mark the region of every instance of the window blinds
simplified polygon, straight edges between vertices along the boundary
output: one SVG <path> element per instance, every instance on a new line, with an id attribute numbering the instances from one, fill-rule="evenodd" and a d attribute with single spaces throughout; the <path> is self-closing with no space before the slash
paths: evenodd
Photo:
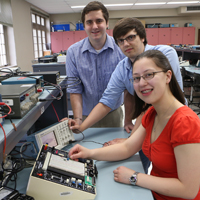
<path id="1" fill-rule="evenodd" d="M 0 0 L 0 23 L 7 26 L 13 26 L 12 15 L 11 3 L 10 0 Z"/>

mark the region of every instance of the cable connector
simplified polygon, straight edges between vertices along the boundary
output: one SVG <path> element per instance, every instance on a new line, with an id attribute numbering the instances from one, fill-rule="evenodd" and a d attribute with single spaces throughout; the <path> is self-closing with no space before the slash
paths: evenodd
<path id="1" fill-rule="evenodd" d="M 76 141 L 69 140 L 69 144 L 75 143 Z"/>
<path id="2" fill-rule="evenodd" d="M 16 132 L 17 130 L 17 129 L 14 123 L 12 122 L 13 127 Z"/>
<path id="3" fill-rule="evenodd" d="M 48 101 L 46 99 L 39 99 L 37 100 L 41 102 Z"/>
<path id="4" fill-rule="evenodd" d="M 3 180 L 4 174 L 4 172 L 2 171 L 0 171 L 0 180 Z"/>
<path id="5" fill-rule="evenodd" d="M 5 104 L 4 102 L 0 102 L 0 106 L 2 105 L 6 105 Z"/>
<path id="6" fill-rule="evenodd" d="M 9 156 L 7 156 L 4 163 L 3 168 L 8 170 L 11 169 L 12 169 L 12 164 L 11 157 Z"/>
<path id="7" fill-rule="evenodd" d="M 3 153 L 3 163 L 5 163 L 7 155 L 8 154 Z"/>

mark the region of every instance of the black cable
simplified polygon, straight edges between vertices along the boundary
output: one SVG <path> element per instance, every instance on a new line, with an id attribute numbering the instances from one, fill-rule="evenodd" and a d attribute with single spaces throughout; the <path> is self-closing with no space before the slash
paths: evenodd
<path id="1" fill-rule="evenodd" d="M 73 140 L 75 141 L 70 140 L 69 143 L 69 144 L 82 141 L 85 137 L 84 134 L 80 131 L 81 130 L 75 129 L 79 131 L 79 134 L 80 132 L 83 136 L 83 138 L 79 140 Z"/>
<path id="2" fill-rule="evenodd" d="M 68 77 L 64 80 L 62 81 L 64 82 L 68 81 L 72 81 L 71 83 L 67 84 L 63 84 L 63 83 L 59 85 L 56 85 L 52 83 L 45 81 L 44 81 L 45 83 L 54 87 L 59 90 L 60 90 L 60 96 L 58 97 L 42 99 L 37 100 L 42 102 L 45 101 L 51 101 L 55 99 L 60 100 L 62 98 L 63 94 L 63 93 L 62 89 L 71 88 L 69 87 L 74 87 L 81 83 L 81 80 L 79 78 L 73 77 Z M 51 90 L 53 89 L 49 88 L 47 89 Z M 46 88 L 45 89 L 48 91 Z"/>
<path id="3" fill-rule="evenodd" d="M 1 105 L 0 108 L 0 114 L 5 115 L 9 115 L 7 116 L 12 115 L 14 115 L 16 113 L 13 111 L 10 112 L 12 113 L 8 114 L 9 112 L 9 108 L 5 105 Z"/>
<path id="4" fill-rule="evenodd" d="M 23 157 L 23 160 L 24 158 L 26 162 L 26 160 L 29 161 L 33 161 L 37 160 L 33 157 L 29 156 L 25 154 L 26 151 L 28 146 L 32 144 L 31 143 L 27 143 L 26 145 L 25 143 L 23 150 L 22 148 L 22 152 L 19 151 L 15 148 L 21 148 L 21 146 L 15 146 L 13 150 L 11 151 L 9 155 L 13 156 L 20 155 L 24 156 Z M 13 154 L 13 152 L 18 152 L 15 154 Z M 12 157 L 14 158 L 16 157 Z M 19 157 L 18 159 L 20 159 Z"/>
<path id="5" fill-rule="evenodd" d="M 15 188 L 16 190 L 16 185 L 17 173 L 23 170 L 25 165 L 25 159 L 19 158 L 21 159 L 10 160 L 12 161 L 12 165 L 11 169 L 6 169 L 4 168 L 4 164 L 2 161 L 2 166 L 1 164 L 3 171 L 3 172 L 7 172 L 9 174 L 6 174 L 3 178 L 1 182 L 1 186 L 7 186 L 8 182 L 10 181 L 14 181 L 15 183 Z"/>
<path id="6" fill-rule="evenodd" d="M 80 132 L 83 136 L 83 138 L 80 140 L 71 141 L 68 143 L 72 144 L 70 143 L 81 142 L 92 142 L 97 144 L 101 144 L 103 147 L 105 143 L 106 143 L 109 145 L 107 142 L 104 143 L 102 143 L 94 141 L 84 141 L 85 136 L 84 136 L 83 131 L 82 133 L 79 129 L 75 129 L 79 131 L 79 134 Z"/>
<path id="7" fill-rule="evenodd" d="M 57 99 L 55 100 L 60 100 L 62 98 L 63 94 L 63 92 L 61 86 L 55 84 L 45 81 L 44 80 L 45 83 L 54 87 L 58 90 L 60 91 L 60 96 L 58 97 L 48 98 L 42 99 L 38 99 L 38 101 L 51 101 Z M 48 91 L 45 87 L 44 89 Z M 48 88 L 50 91 L 51 89 L 50 87 L 50 89 Z"/>
<path id="8" fill-rule="evenodd" d="M 12 156 L 20 154 L 20 150 L 19 152 L 16 148 L 21 148 L 19 146 L 15 146 L 11 152 L 8 154 Z M 28 146 L 32 144 L 28 144 L 24 146 L 25 148 L 22 152 L 22 153 L 26 151 Z M 12 152 L 17 152 L 17 154 L 13 154 Z"/>
<path id="9" fill-rule="evenodd" d="M 81 141 L 84 142 L 92 142 L 97 144 L 101 144 L 103 146 L 105 144 L 93 141 Z"/>
<path id="10" fill-rule="evenodd" d="M 9 68 L 2 68 L 1 67 L 0 72 L 7 73 L 5 76 L 10 77 L 14 76 L 14 75 L 13 71 Z M 9 71 L 6 71 L 7 70 Z"/>

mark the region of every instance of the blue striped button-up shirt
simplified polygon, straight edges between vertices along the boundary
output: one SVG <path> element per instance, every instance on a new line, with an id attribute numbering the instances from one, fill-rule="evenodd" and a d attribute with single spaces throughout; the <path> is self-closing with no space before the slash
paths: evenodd
<path id="1" fill-rule="evenodd" d="M 120 61 L 112 75 L 107 87 L 107 88 L 103 94 L 103 96 L 100 100 L 100 102 L 109 107 L 112 109 L 116 102 L 120 97 L 126 88 L 130 94 L 134 95 L 134 89 L 133 84 L 130 80 L 132 77 L 132 64 L 129 58 L 127 57 Z M 145 47 L 145 51 L 150 50 L 158 50 L 162 52 L 168 59 L 170 63 L 177 80 L 179 84 L 181 89 L 183 89 L 182 77 L 181 74 L 180 70 L 178 57 L 176 51 L 172 47 L 165 45 L 159 45 L 155 46 L 149 45 L 147 44 Z"/>
<path id="2" fill-rule="evenodd" d="M 66 65 L 66 73 L 68 77 L 76 77 L 81 80 L 81 84 L 67 89 L 67 93 L 77 93 L 82 94 L 83 104 L 83 115 L 89 115 L 92 109 L 94 108 L 101 98 L 103 93 L 106 88 L 110 78 L 119 61 L 120 61 L 125 57 L 118 46 L 115 43 L 114 39 L 110 36 L 107 35 L 107 39 L 105 44 L 103 48 L 101 49 L 99 53 L 92 47 L 89 41 L 88 37 L 74 44 L 69 48 L 67 52 Z M 113 107 L 113 110 L 117 109 L 121 105 L 123 101 L 122 93 Z"/>

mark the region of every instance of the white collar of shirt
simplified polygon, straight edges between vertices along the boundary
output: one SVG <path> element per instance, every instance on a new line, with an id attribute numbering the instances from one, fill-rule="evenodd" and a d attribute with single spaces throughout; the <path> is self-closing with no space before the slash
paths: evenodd
<path id="1" fill-rule="evenodd" d="M 89 41 L 89 38 L 88 37 L 84 39 L 84 41 L 85 39 L 84 44 L 82 48 L 82 53 L 86 51 L 89 51 L 93 53 L 98 53 L 91 45 Z M 105 43 L 102 49 L 100 50 L 102 51 L 106 49 L 110 48 L 114 50 L 114 47 L 113 42 L 111 38 L 112 37 L 107 35 L 107 38 Z"/>
<path id="2" fill-rule="evenodd" d="M 95 51 L 98 53 L 100 53 L 101 49 Z"/>

